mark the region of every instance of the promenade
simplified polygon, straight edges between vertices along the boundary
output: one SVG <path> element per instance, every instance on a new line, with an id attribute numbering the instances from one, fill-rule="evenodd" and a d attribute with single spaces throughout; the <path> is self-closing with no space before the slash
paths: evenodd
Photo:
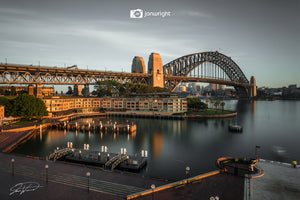
<path id="1" fill-rule="evenodd" d="M 258 200 L 256 199 L 263 200 L 300 200 L 300 167 L 298 164 L 297 168 L 293 168 L 290 163 L 282 163 L 274 161 L 262 160 L 258 163 L 258 167 L 264 171 L 264 175 L 260 177 L 255 178 L 255 175 L 252 179 L 250 183 L 250 188 L 249 185 L 249 181 L 246 185 L 245 188 L 248 194 L 250 193 L 250 199 L 249 195 L 245 195 L 244 200 L 250 200 L 248 199 Z"/>
<path id="2" fill-rule="evenodd" d="M 102 170 L 101 168 L 89 167 L 82 165 L 66 164 L 62 162 L 54 162 L 29 158 L 18 156 L 11 154 L 6 154 L 0 153 L 0 174 L 1 178 L 0 185 L 0 193 L 1 199 L 74 199 L 126 199 L 127 195 L 138 192 L 141 192 L 149 188 L 153 184 L 160 186 L 169 182 L 148 178 L 144 178 L 131 173 L 118 172 L 114 171 Z M 17 190 L 13 188 L 15 185 L 26 182 L 34 182 L 37 187 L 21 191 L 21 187 Z M 46 172 L 45 165 L 48 165 L 48 184 L 46 181 Z M 11 160 L 13 157 L 15 161 L 13 165 L 14 170 L 14 177 L 12 174 L 12 165 Z M 90 172 L 89 185 L 90 191 L 88 191 L 88 179 L 86 175 L 87 172 Z"/>
<path id="3" fill-rule="evenodd" d="M 6 131 L 0 133 L 0 151 L 4 152 L 8 152 L 24 141 L 29 138 L 33 135 L 34 128 L 29 128 L 31 129 L 25 130 Z"/>
<path id="4" fill-rule="evenodd" d="M 158 188 L 162 188 L 154 192 L 155 199 L 208 199 L 212 196 L 218 196 L 221 200 L 243 199 L 244 183 L 244 178 L 221 173 L 209 176 L 200 177 L 197 181 L 190 180 L 189 184 L 178 184 L 177 186 L 167 187 L 172 183 L 162 180 L 154 179 L 130 173 L 106 170 L 99 168 L 80 165 L 69 164 L 62 162 L 54 162 L 23 157 L 10 154 L 6 154 L 0 153 L 0 174 L 1 178 L 0 185 L 0 193 L 1 199 L 52 199 L 70 199 L 74 200 L 91 199 L 99 199 L 103 200 L 110 199 L 152 199 L 153 195 L 150 188 L 153 183 Z M 85 174 L 90 171 L 89 184 L 90 189 L 88 192 L 88 178 Z M 13 165 L 14 175 L 12 175 L 12 157 L 15 161 Z M 48 171 L 46 173 L 45 165 L 49 166 Z M 45 180 L 48 172 L 48 183 Z"/>

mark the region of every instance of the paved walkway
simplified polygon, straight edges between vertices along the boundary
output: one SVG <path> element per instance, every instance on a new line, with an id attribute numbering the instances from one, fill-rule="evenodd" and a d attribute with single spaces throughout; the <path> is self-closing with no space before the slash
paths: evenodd
<path id="1" fill-rule="evenodd" d="M 145 178 L 134 174 L 115 172 L 99 169 L 100 168 L 87 167 L 80 165 L 66 164 L 59 162 L 53 162 L 22 157 L 10 154 L 6 154 L 0 153 L 0 175 L 1 179 L 0 184 L 0 195 L 1 199 L 70 199 L 74 200 L 79 199 L 123 199 L 127 197 L 127 195 L 143 191 L 150 188 L 151 184 L 155 184 L 159 186 L 167 183 L 167 182 L 155 179 Z M 25 182 L 32 182 L 30 188 L 23 193 L 24 189 L 28 187 L 28 184 L 24 186 L 20 186 L 20 184 Z M 88 181 L 86 175 L 86 171 L 91 173 L 89 180 L 90 192 L 87 191 Z M 45 167 L 46 163 L 49 166 L 48 171 L 48 185 L 46 182 L 46 172 Z M 12 176 L 12 169 L 11 158 L 15 158 L 14 167 L 14 176 Z M 43 186 L 32 191 L 28 191 L 37 185 Z M 17 191 L 13 188 L 14 186 L 19 187 Z"/>
<path id="2" fill-rule="evenodd" d="M 271 161 L 261 160 L 258 165 L 258 167 L 262 168 L 265 172 L 264 176 L 252 179 L 252 183 L 250 183 L 250 193 L 252 187 L 252 194 L 250 197 L 251 200 L 300 200 L 300 166 L 293 168 L 290 164 L 286 163 L 282 163 Z M 249 200 L 249 197 L 245 197 L 245 199 Z"/>
<path id="3" fill-rule="evenodd" d="M 0 151 L 3 151 L 16 144 L 19 142 L 21 142 L 22 139 L 29 136 L 29 135 L 32 130 L 29 130 L 25 131 L 21 131 L 11 132 L 5 131 L 0 133 Z"/>
<path id="4" fill-rule="evenodd" d="M 235 176 L 225 173 L 219 174 L 202 179 L 200 181 L 192 183 L 187 183 L 189 184 L 163 190 L 154 193 L 134 198 L 134 200 L 150 200 L 154 199 L 161 200 L 208 200 L 212 197 L 219 197 L 220 200 L 243 200 L 244 192 L 244 178 L 239 176 Z"/>

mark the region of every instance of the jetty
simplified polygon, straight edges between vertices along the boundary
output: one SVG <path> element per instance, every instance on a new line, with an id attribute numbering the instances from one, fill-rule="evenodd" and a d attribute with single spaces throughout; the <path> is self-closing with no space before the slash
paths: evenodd
<path id="1" fill-rule="evenodd" d="M 53 126 L 60 129 L 64 129 L 78 131 L 90 131 L 109 132 L 117 132 L 117 133 L 121 132 L 128 133 L 132 133 L 136 132 L 137 128 L 137 126 L 132 123 L 130 124 L 118 124 L 117 122 L 111 123 L 113 122 L 104 123 L 100 122 L 102 121 L 89 123 L 85 122 L 72 122 L 64 121 L 62 122 L 60 121 L 54 124 L 53 125 Z"/>
<path id="2" fill-rule="evenodd" d="M 125 148 L 123 152 L 121 148 L 121 153 L 115 153 L 107 152 L 107 147 L 103 148 L 101 152 L 97 151 L 90 151 L 88 146 L 88 144 L 84 150 L 81 149 L 69 148 L 58 149 L 49 155 L 48 160 L 61 160 L 69 162 L 102 167 L 106 169 L 117 169 L 129 171 L 138 171 L 145 167 L 147 163 L 147 153 L 145 154 L 146 151 L 142 151 L 141 155 L 136 154 L 134 155 L 128 155 Z"/>

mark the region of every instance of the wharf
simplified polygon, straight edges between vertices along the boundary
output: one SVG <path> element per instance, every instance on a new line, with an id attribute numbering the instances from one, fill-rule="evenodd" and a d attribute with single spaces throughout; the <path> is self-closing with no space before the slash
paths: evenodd
<path id="1" fill-rule="evenodd" d="M 110 169 L 117 169 L 129 171 L 138 171 L 145 167 L 147 163 L 147 158 L 136 154 L 136 155 L 119 154 L 108 152 L 102 152 L 85 150 L 66 148 L 56 151 L 48 156 L 50 160 L 62 160 L 75 163 L 97 166 Z"/>
<path id="2" fill-rule="evenodd" d="M 144 118 L 161 119 L 179 120 L 184 120 L 186 117 L 183 115 L 173 115 L 173 113 L 155 112 L 129 112 L 131 111 L 123 112 L 119 112 L 109 111 L 105 113 L 107 113 L 107 116 L 127 117 L 134 118 Z"/>
<path id="3" fill-rule="evenodd" d="M 59 121 L 70 121 L 75 120 L 80 118 L 84 118 L 99 117 L 106 117 L 106 113 L 104 112 L 92 112 L 88 113 L 78 113 L 67 115 L 61 117 L 57 117 L 54 119 L 59 119 Z"/>
<path id="4" fill-rule="evenodd" d="M 131 125 L 127 124 L 109 124 L 95 123 L 75 122 L 69 122 L 63 121 L 65 122 L 58 122 L 52 125 L 55 127 L 62 129 L 74 130 L 81 131 L 79 130 L 86 131 L 91 131 L 110 132 L 117 132 L 117 133 L 121 132 L 128 133 L 132 133 L 136 132 L 137 126 L 132 124 Z"/>

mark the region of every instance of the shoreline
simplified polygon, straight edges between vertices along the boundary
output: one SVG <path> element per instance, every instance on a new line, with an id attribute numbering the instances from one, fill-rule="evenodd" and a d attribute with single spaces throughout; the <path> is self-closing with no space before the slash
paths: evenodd
<path id="1" fill-rule="evenodd" d="M 227 114 L 207 115 L 170 115 L 170 113 L 140 112 L 119 112 L 110 111 L 102 113 L 99 112 L 95 113 L 73 114 L 65 116 L 56 117 L 55 119 L 59 119 L 59 121 L 71 121 L 79 118 L 94 117 L 109 117 L 113 116 L 124 117 L 143 118 L 162 119 L 180 120 L 193 119 L 201 119 L 222 118 L 226 118 L 235 117 L 237 114 L 237 112 Z M 37 124 L 27 127 L 25 123 L 23 127 L 11 128 L 6 130 L 0 133 L 0 136 L 3 138 L 0 144 L 0 150 L 3 152 L 11 152 L 21 144 L 31 139 L 37 131 L 41 128 L 44 130 L 53 125 L 53 123 L 47 123 L 43 124 Z"/>

